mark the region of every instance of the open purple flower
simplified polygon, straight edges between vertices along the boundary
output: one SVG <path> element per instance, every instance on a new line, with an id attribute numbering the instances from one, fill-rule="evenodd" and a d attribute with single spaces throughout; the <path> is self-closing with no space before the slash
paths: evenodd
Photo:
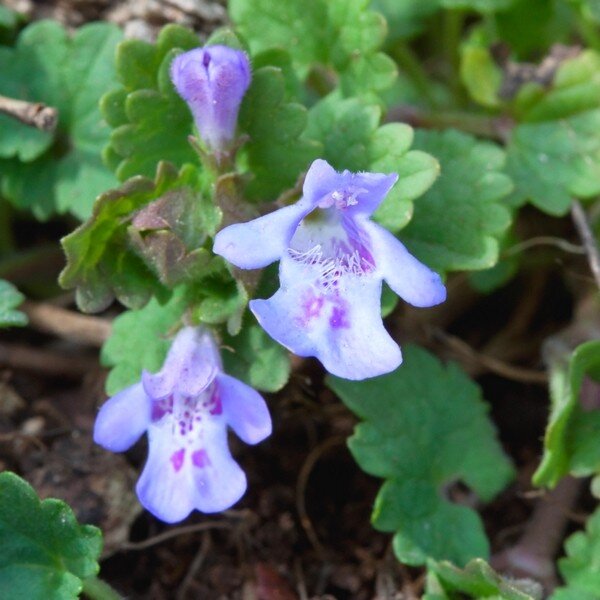
<path id="1" fill-rule="evenodd" d="M 402 361 L 400 349 L 383 327 L 380 310 L 380 294 L 383 280 L 408 303 L 421 307 L 432 306 L 445 301 L 446 291 L 439 276 L 413 257 L 394 236 L 369 218 L 397 180 L 397 174 L 336 172 L 325 160 L 315 160 L 307 173 L 303 189 L 303 196 L 297 203 L 246 223 L 230 225 L 216 235 L 213 251 L 239 267 L 246 269 L 260 268 L 280 259 L 280 288 L 270 299 L 250 301 L 250 307 L 261 325 L 274 339 L 299 356 L 316 356 L 332 374 L 349 379 L 362 379 L 393 371 Z"/>
<path id="2" fill-rule="evenodd" d="M 244 52 L 220 45 L 195 49 L 181 54 L 174 59 L 171 66 L 171 78 L 180 96 L 188 103 L 201 137 L 208 147 L 214 151 L 223 151 L 229 147 L 234 137 L 239 109 L 242 99 L 250 84 L 251 76 L 249 60 Z"/>
<path id="3" fill-rule="evenodd" d="M 219 355 L 214 340 L 206 330 L 187 327 L 180 331 L 174 341 L 161 371 L 157 374 L 143 373 L 141 381 L 110 398 L 101 408 L 95 423 L 94 440 L 108 450 L 120 453 L 132 446 L 144 432 L 148 433 L 149 450 L 148 459 L 136 488 L 140 503 L 158 518 L 170 524 L 186 518 L 193 509 L 208 513 L 226 510 L 241 498 L 247 487 L 245 474 L 230 454 L 227 439 L 228 425 L 247 444 L 256 444 L 271 434 L 271 420 L 264 400 L 254 389 L 223 372 Z"/>

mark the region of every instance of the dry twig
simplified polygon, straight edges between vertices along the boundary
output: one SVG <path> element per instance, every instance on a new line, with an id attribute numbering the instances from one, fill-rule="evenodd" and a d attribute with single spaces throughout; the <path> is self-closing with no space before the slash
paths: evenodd
<path id="1" fill-rule="evenodd" d="M 103 318 L 80 314 L 69 310 L 45 303 L 38 303 L 26 300 L 19 309 L 27 315 L 31 326 L 44 332 L 49 333 L 68 339 L 98 347 L 102 346 L 111 333 L 111 321 Z"/>
<path id="2" fill-rule="evenodd" d="M 42 131 L 53 132 L 57 126 L 58 118 L 58 110 L 39 102 L 32 103 L 7 97 L 0 95 L 0 112 L 18 120 L 26 125 L 37 128 Z"/>
<path id="3" fill-rule="evenodd" d="M 572 200 L 571 214 L 574 224 L 581 239 L 587 255 L 589 265 L 595 280 L 597 287 L 600 288 L 600 252 L 596 240 L 589 223 L 587 215 L 581 204 L 577 199 Z"/>
<path id="4" fill-rule="evenodd" d="M 137 551 L 144 550 L 173 538 L 183 535 L 214 529 L 231 529 L 234 525 L 227 521 L 208 521 L 191 525 L 174 528 L 140 542 L 127 542 L 120 547 L 118 551 Z"/>
<path id="5" fill-rule="evenodd" d="M 16 344 L 0 344 L 0 365 L 43 373 L 52 376 L 80 378 L 92 369 L 97 368 L 97 360 L 91 360 L 84 357 L 60 355 L 53 351 L 47 351 Z"/>
<path id="6" fill-rule="evenodd" d="M 173 528 L 154 536 L 140 542 L 128 542 L 122 545 L 119 549 L 121 551 L 130 550 L 137 551 L 146 549 L 175 537 L 192 533 L 214 529 L 231 529 L 235 527 L 235 524 L 227 520 L 212 520 L 190 525 Z M 248 511 L 236 511 L 231 510 L 225 511 L 224 516 L 233 517 L 244 520 L 248 518 Z"/>
<path id="7" fill-rule="evenodd" d="M 207 556 L 211 546 L 211 537 L 209 532 L 205 531 L 203 535 L 201 545 L 188 570 L 177 592 L 177 600 L 185 600 L 188 591 L 191 586 L 194 579 L 201 568 Z"/>
<path id="8" fill-rule="evenodd" d="M 475 366 L 475 371 L 489 371 L 507 379 L 523 383 L 529 383 L 541 385 L 546 385 L 548 382 L 548 376 L 546 372 L 533 370 L 511 365 L 494 357 L 483 354 L 474 349 L 461 339 L 446 333 L 440 330 L 434 330 L 433 336 L 447 346 L 447 348 L 454 352 L 458 360 L 467 363 L 466 368 L 468 365 Z M 467 368 L 473 374 L 473 368 Z"/>

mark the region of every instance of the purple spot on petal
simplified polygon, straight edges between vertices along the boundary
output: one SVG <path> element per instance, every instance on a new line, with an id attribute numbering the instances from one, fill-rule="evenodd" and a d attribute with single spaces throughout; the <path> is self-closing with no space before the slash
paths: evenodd
<path id="1" fill-rule="evenodd" d="M 179 472 L 183 465 L 185 454 L 185 449 L 181 448 L 183 449 L 178 450 L 171 455 L 170 459 L 175 472 Z"/>
<path id="2" fill-rule="evenodd" d="M 205 449 L 199 449 L 201 450 L 194 451 L 192 455 L 192 461 L 193 465 L 199 468 L 203 468 L 211 464 L 209 457 Z"/>
<path id="3" fill-rule="evenodd" d="M 350 324 L 347 319 L 347 315 L 346 310 L 342 307 L 338 306 L 334 306 L 330 317 L 329 322 L 330 326 L 335 329 L 345 328 L 349 328 Z"/>
<path id="4" fill-rule="evenodd" d="M 325 301 L 323 296 L 315 296 L 310 293 L 307 297 L 306 297 L 302 306 L 305 320 L 309 320 L 319 316 Z"/>

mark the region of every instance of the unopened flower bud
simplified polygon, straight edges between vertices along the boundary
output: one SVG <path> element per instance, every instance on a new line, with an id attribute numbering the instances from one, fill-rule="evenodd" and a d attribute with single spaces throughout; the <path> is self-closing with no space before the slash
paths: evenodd
<path id="1" fill-rule="evenodd" d="M 216 45 L 191 50 L 176 57 L 171 66 L 171 78 L 180 96 L 188 103 L 201 137 L 209 149 L 215 152 L 221 152 L 228 149 L 234 139 L 239 109 L 242 99 L 250 84 L 251 76 L 249 60 L 244 52 L 226 46 Z"/>

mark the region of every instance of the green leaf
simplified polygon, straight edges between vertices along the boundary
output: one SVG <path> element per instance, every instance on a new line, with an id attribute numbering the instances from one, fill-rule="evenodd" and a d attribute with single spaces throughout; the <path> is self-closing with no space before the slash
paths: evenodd
<path id="1" fill-rule="evenodd" d="M 21 33 L 15 48 L 0 48 L 0 70 L 3 74 L 0 84 L 0 93 L 27 100 L 43 102 L 60 110 L 57 131 L 52 136 L 0 115 L 0 156 L 19 158 L 0 163 L 0 171 L 3 175 L 2 193 L 18 207 L 31 210 L 39 219 L 46 219 L 55 212 L 70 212 L 80 218 L 89 216 L 94 198 L 115 183 L 114 177 L 102 163 L 100 153 L 108 138 L 109 130 L 101 118 L 97 105 L 101 95 L 116 84 L 113 57 L 116 45 L 123 35 L 116 26 L 103 23 L 90 24 L 81 28 L 70 38 L 58 22 L 40 21 L 29 26 Z"/>
<path id="2" fill-rule="evenodd" d="M 188 141 L 193 131 L 193 120 L 189 108 L 176 92 L 169 76 L 169 68 L 172 60 L 179 52 L 200 46 L 200 39 L 190 30 L 177 25 L 168 25 L 161 30 L 155 45 L 139 40 L 127 40 L 118 45 L 116 67 L 122 87 L 106 94 L 101 100 L 101 109 L 105 118 L 113 129 L 108 146 L 104 150 L 104 158 L 115 170 L 118 178 L 122 181 L 136 175 L 153 177 L 158 163 L 163 160 L 181 166 L 187 162 L 196 162 L 197 158 Z"/>
<path id="3" fill-rule="evenodd" d="M 570 0 L 579 7 L 585 19 L 592 22 L 596 24 L 600 23 L 600 0 Z"/>
<path id="4" fill-rule="evenodd" d="M 393 292 L 385 282 L 384 283 L 382 288 L 381 303 L 381 314 L 383 318 L 387 317 L 394 310 L 397 305 L 399 301 L 398 295 Z"/>
<path id="5" fill-rule="evenodd" d="M 0 35 L 2 35 L 6 32 L 10 32 L 17 27 L 17 26 L 22 19 L 21 15 L 7 7 L 1 6 L 0 4 Z"/>
<path id="6" fill-rule="evenodd" d="M 65 62 L 68 52 L 68 38 L 66 32 L 57 22 L 43 21 L 27 27 L 21 34 L 15 48 L 0 47 L 0 69 L 3 74 L 0 84 L 0 94 L 14 98 L 34 102 L 42 101 L 57 107 L 60 101 L 64 101 L 58 88 L 60 81 L 59 65 Z M 0 114 L 0 157 L 5 158 L 17 157 L 21 160 L 27 162 L 35 159 L 51 146 L 54 140 L 54 135 L 26 125 L 13 118 Z M 30 77 L 31 69 L 36 69 L 36 77 Z M 42 35 L 45 41 L 39 46 Z"/>
<path id="7" fill-rule="evenodd" d="M 581 345 L 573 352 L 567 364 L 563 359 L 555 360 L 550 369 L 550 384 L 551 412 L 544 440 L 544 454 L 541 463 L 533 477 L 534 485 L 554 487 L 564 475 L 570 472 L 576 475 L 585 476 L 600 472 L 600 410 L 584 411 L 580 401 L 581 389 L 585 375 L 590 375 L 597 379 L 600 378 L 600 341 L 590 341 Z"/>
<path id="8" fill-rule="evenodd" d="M 106 382 L 106 391 L 108 395 L 113 395 L 123 389 L 139 381 L 143 370 L 156 372 L 160 370 L 172 341 L 172 337 L 181 322 L 181 318 L 189 303 L 187 292 L 184 288 L 178 288 L 168 302 L 162 305 L 153 297 L 143 309 L 126 311 L 114 320 L 111 335 L 102 348 L 101 361 L 104 366 L 112 367 Z"/>
<path id="9" fill-rule="evenodd" d="M 173 240 L 177 233 L 158 209 L 155 216 L 161 221 L 155 233 L 163 232 L 170 238 L 164 242 L 168 250 L 177 247 L 182 253 L 170 256 L 159 255 L 164 247 L 147 239 L 134 239 L 130 244 L 130 223 L 137 211 L 160 199 L 173 199 L 174 204 L 195 205 L 201 216 L 188 213 L 188 225 L 195 225 L 202 222 L 206 205 L 199 190 L 198 171 L 189 164 L 179 172 L 169 163 L 161 163 L 158 168 L 155 181 L 142 177 L 134 177 L 120 187 L 102 194 L 97 200 L 91 218 L 61 241 L 68 261 L 58 281 L 66 290 L 75 288 L 78 306 L 85 312 L 97 312 L 107 307 L 115 297 L 128 308 L 138 308 L 144 305 L 154 293 L 165 297 L 165 289 L 159 279 L 165 284 L 173 284 L 197 265 L 193 259 L 204 259 L 196 255 L 189 259 L 193 249 L 185 246 L 192 242 L 189 238 Z M 209 217 L 207 231 L 195 230 L 198 247 L 204 243 L 207 233 L 212 233 L 214 225 Z M 179 233 L 183 237 L 189 234 Z M 153 275 L 151 269 L 158 273 Z"/>
<path id="10" fill-rule="evenodd" d="M 344 99 L 337 94 L 333 93 L 316 103 L 310 110 L 306 136 L 319 140 L 323 145 L 323 152 L 322 157 L 338 170 L 347 169 L 351 171 L 365 170 L 369 165 L 367 149 L 378 126 L 381 118 L 381 109 L 376 105 L 365 103 L 356 98 Z M 406 127 L 398 143 L 405 150 L 410 146 L 412 139 L 411 127 Z"/>
<path id="11" fill-rule="evenodd" d="M 393 231 L 397 231 L 404 227 L 413 214 L 413 202 L 423 195 L 433 185 L 440 173 L 440 165 L 434 156 L 420 150 L 408 150 L 413 138 L 414 133 L 407 125 L 398 123 L 391 123 L 379 127 L 372 137 L 368 152 L 370 163 L 368 170 L 385 173 L 394 172 L 399 175 L 399 179 L 375 213 L 374 218 L 385 227 Z"/>
<path id="12" fill-rule="evenodd" d="M 463 599 L 514 600 L 542 600 L 543 596 L 542 586 L 536 582 L 526 579 L 513 579 L 499 575 L 483 559 L 472 559 L 463 570 L 446 561 L 440 562 L 428 561 L 426 592 L 421 600 L 455 600 L 459 598 Z"/>
<path id="13" fill-rule="evenodd" d="M 504 152 L 494 144 L 480 141 L 473 137 L 453 130 L 448 130 L 442 133 L 418 131 L 414 146 L 438 158 L 441 165 L 441 176 L 427 193 L 415 203 L 413 219 L 402 231 L 400 237 L 412 253 L 440 274 L 455 270 L 475 270 L 489 268 L 497 263 L 499 251 L 499 240 L 511 222 L 511 213 L 502 201 L 512 189 L 511 181 L 502 171 L 505 157 Z"/>
<path id="14" fill-rule="evenodd" d="M 528 59 L 532 56 L 539 56 L 556 43 L 572 44 L 573 28 L 577 27 L 572 8 L 562 0 L 513 0 L 510 9 L 494 14 L 493 28 L 498 38 L 509 46 L 514 54 L 522 59 Z"/>
<path id="15" fill-rule="evenodd" d="M 129 244 L 153 271 L 163 285 L 171 288 L 181 282 L 198 280 L 206 275 L 224 268 L 221 260 L 213 255 L 210 250 L 201 246 L 207 242 L 208 236 L 213 237 L 221 220 L 221 211 L 215 207 L 210 198 L 201 190 L 202 183 L 194 166 L 188 165 L 182 169 L 177 185 L 136 212 L 127 230 Z"/>
<path id="16" fill-rule="evenodd" d="M 192 314 L 194 321 L 200 324 L 207 324 L 214 325 L 226 323 L 229 334 L 234 335 L 240 331 L 243 314 L 249 299 L 245 288 L 241 281 L 237 280 L 231 275 L 230 268 L 223 259 L 217 257 L 214 262 L 221 269 L 215 268 L 214 273 L 203 278 L 202 282 L 194 289 L 194 305 Z"/>
<path id="17" fill-rule="evenodd" d="M 323 143 L 323 157 L 339 170 L 366 171 L 398 173 L 399 179 L 375 214 L 375 219 L 390 230 L 399 230 L 409 221 L 413 210 L 413 201 L 425 192 L 432 184 L 439 173 L 439 165 L 433 157 L 421 151 L 410 151 L 414 132 L 408 125 L 397 123 L 388 124 L 378 127 L 381 117 L 381 110 L 377 105 L 369 104 L 355 98 L 343 99 L 334 92 L 316 104 L 310 111 L 306 135 Z"/>
<path id="18" fill-rule="evenodd" d="M 300 175 L 321 152 L 321 145 L 306 137 L 300 138 L 305 128 L 307 120 L 306 110 L 301 104 L 286 102 L 286 86 L 283 73 L 278 67 L 267 66 L 256 70 L 253 74 L 253 80 L 242 104 L 239 121 L 241 130 L 249 136 L 249 140 L 243 149 L 253 178 L 248 185 L 247 194 L 252 198 L 259 198 L 265 200 L 273 200 L 284 190 L 293 186 Z"/>
<path id="19" fill-rule="evenodd" d="M 385 21 L 382 16 L 368 9 L 369 0 L 314 0 L 307 11 L 306 3 L 299 0 L 291 0 L 275 3 L 270 0 L 230 0 L 229 5 L 230 16 L 243 36 L 247 39 L 253 54 L 273 47 L 292 48 L 292 59 L 301 79 L 305 79 L 313 67 L 320 66 L 329 69 L 337 74 L 340 88 L 345 96 L 371 96 L 391 87 L 397 74 L 392 60 L 378 51 L 385 38 L 386 30 Z"/>
<path id="20" fill-rule="evenodd" d="M 461 45 L 460 52 L 461 57 L 460 70 L 461 79 L 471 97 L 479 104 L 486 107 L 498 107 L 501 103 L 498 94 L 502 83 L 503 73 L 492 56 L 488 39 L 484 32 L 481 28 L 475 28 L 467 40 Z"/>
<path id="21" fill-rule="evenodd" d="M 469 272 L 469 281 L 473 288 L 481 293 L 488 294 L 502 287 L 516 275 L 521 265 L 522 257 L 522 253 L 507 253 L 507 250 L 519 242 L 513 232 L 509 230 L 500 241 L 501 257 L 499 261 L 491 268 L 479 271 Z"/>
<path id="22" fill-rule="evenodd" d="M 290 372 L 290 363 L 288 351 L 276 342 L 257 324 L 247 324 L 237 336 L 225 336 L 224 341 L 223 361 L 227 373 L 245 382 L 256 389 L 267 392 L 275 392 L 281 389 L 288 381 Z"/>
<path id="23" fill-rule="evenodd" d="M 551 595 L 550 600 L 598 600 L 600 596 L 600 508 L 588 519 L 585 532 L 579 531 L 570 536 L 565 543 L 567 557 L 558 560 L 559 570 L 567 586 L 559 588 Z"/>
<path id="24" fill-rule="evenodd" d="M 454 364 L 443 365 L 422 349 L 408 346 L 405 350 L 405 363 L 394 372 L 378 378 L 357 382 L 328 377 L 327 383 L 362 421 L 347 444 L 362 469 L 368 473 L 386 479 L 376 499 L 372 517 L 375 528 L 385 531 L 396 531 L 393 542 L 396 555 L 401 562 L 412 565 L 424 564 L 428 558 L 447 559 L 463 566 L 470 558 L 488 556 L 489 547 L 480 518 L 472 509 L 449 502 L 444 491 L 451 483 L 460 480 L 470 487 L 485 501 L 494 497 L 513 476 L 513 470 L 495 438 L 494 429 L 486 414 L 488 409 L 481 397 L 480 389 Z"/>
<path id="25" fill-rule="evenodd" d="M 95 575 L 99 568 L 97 561 L 102 547 L 102 538 L 100 530 L 92 526 L 78 524 L 70 507 L 65 503 L 56 499 L 39 500 L 34 491 L 26 482 L 12 472 L 2 472 L 0 476 L 0 597 L 33 600 L 69 600 L 77 598 L 82 589 L 82 580 Z"/>
<path id="26" fill-rule="evenodd" d="M 468 9 L 485 14 L 488 13 L 492 13 L 505 10 L 511 6 L 516 0 L 440 0 L 443 7 L 450 9 Z"/>
<path id="27" fill-rule="evenodd" d="M 517 206 L 528 200 L 541 210 L 552 215 L 563 215 L 569 210 L 572 196 L 583 199 L 595 197 L 600 193 L 600 94 L 600 54 L 592 51 L 585 51 L 576 58 L 566 61 L 559 67 L 550 90 L 545 94 L 543 89 L 532 84 L 523 88 L 516 101 L 516 106 L 521 122 L 513 131 L 507 149 L 507 171 L 514 181 L 515 189 L 510 201 Z"/>
<path id="28" fill-rule="evenodd" d="M 25 298 L 12 284 L 4 280 L 0 279 L 0 328 L 4 327 L 19 326 L 25 326 L 28 322 L 27 316 L 23 313 L 15 309 L 22 303 Z"/>
<path id="29" fill-rule="evenodd" d="M 373 0 L 372 4 L 373 8 L 383 14 L 389 26 L 388 43 L 392 44 L 403 38 L 409 38 L 421 32 L 427 23 L 427 19 L 440 9 L 440 0 L 403 0 L 401 3 L 396 0 Z"/>

